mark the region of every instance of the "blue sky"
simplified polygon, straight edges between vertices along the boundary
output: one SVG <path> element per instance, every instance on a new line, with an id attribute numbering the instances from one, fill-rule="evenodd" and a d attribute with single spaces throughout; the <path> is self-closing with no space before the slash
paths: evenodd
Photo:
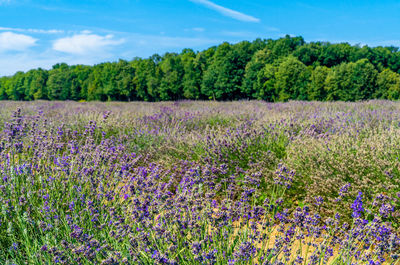
<path id="1" fill-rule="evenodd" d="M 18 0 L 0 0 L 0 75 L 10 75 L 20 70 L 24 71 L 39 67 L 48 69 L 57 62 L 65 62 L 69 64 L 94 64 L 106 61 L 115 61 L 120 58 L 130 60 L 136 56 L 147 57 L 155 53 L 163 54 L 168 51 L 180 51 L 184 48 L 191 48 L 195 50 L 201 50 L 225 41 L 233 43 L 243 40 L 253 40 L 259 37 L 276 39 L 286 34 L 303 36 L 306 41 L 317 41 L 346 42 L 370 46 L 387 45 L 400 46 L 400 1 L 345 1 L 341 0 L 333 1 L 313 0 L 293 1 L 259 0 L 255 1 L 221 0 L 56 0 L 49 1 Z"/>

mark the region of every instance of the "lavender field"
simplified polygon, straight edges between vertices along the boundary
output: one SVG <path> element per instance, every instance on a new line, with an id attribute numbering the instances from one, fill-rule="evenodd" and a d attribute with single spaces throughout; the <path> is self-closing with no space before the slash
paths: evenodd
<path id="1" fill-rule="evenodd" d="M 0 264 L 266 264 L 400 264 L 400 102 L 384 101 L 322 103 L 318 102 L 267 103 L 260 101 L 219 102 L 107 103 L 46 102 L 18 102 L 2 101 L 0 105 Z"/>

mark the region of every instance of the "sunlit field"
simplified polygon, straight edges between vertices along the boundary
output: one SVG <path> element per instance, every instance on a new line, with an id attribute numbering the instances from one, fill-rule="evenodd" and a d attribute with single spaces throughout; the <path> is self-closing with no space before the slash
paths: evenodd
<path id="1" fill-rule="evenodd" d="M 286 103 L 267 103 L 260 101 L 218 102 L 196 102 L 188 101 L 152 103 L 7 102 L 0 102 L 0 264 L 266 264 L 400 264 L 400 102 L 374 101 L 351 103 L 290 102 Z"/>

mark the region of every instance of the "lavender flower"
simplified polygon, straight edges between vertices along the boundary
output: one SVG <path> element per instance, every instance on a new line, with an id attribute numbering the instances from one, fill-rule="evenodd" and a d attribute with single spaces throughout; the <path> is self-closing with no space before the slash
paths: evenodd
<path id="1" fill-rule="evenodd" d="M 355 218 L 359 218 L 364 211 L 362 199 L 362 192 L 359 192 L 358 195 L 355 200 L 351 206 L 351 207 L 353 210 L 352 217 Z"/>

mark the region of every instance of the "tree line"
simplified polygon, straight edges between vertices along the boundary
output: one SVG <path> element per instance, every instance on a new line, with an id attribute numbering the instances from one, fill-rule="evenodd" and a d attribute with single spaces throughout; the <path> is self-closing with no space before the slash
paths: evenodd
<path id="1" fill-rule="evenodd" d="M 258 99 L 272 102 L 292 100 L 311 100 L 330 101 L 334 100 L 353 101 L 371 99 L 387 99 L 396 100 L 400 98 L 400 50 L 396 47 L 369 47 L 344 43 L 334 44 L 327 42 L 305 42 L 303 38 L 287 36 L 276 40 L 268 39 L 258 39 L 252 42 L 244 41 L 234 44 L 225 42 L 202 51 L 196 52 L 191 49 L 185 49 L 180 53 L 166 53 L 162 56 L 156 54 L 146 59 L 136 57 L 130 61 L 123 60 L 98 64 L 93 66 L 79 65 L 56 64 L 50 70 L 36 69 L 0 78 L 0 100 L 32 100 L 43 99 L 48 100 L 155 101 L 190 99 L 234 100 L 243 99 Z"/>

